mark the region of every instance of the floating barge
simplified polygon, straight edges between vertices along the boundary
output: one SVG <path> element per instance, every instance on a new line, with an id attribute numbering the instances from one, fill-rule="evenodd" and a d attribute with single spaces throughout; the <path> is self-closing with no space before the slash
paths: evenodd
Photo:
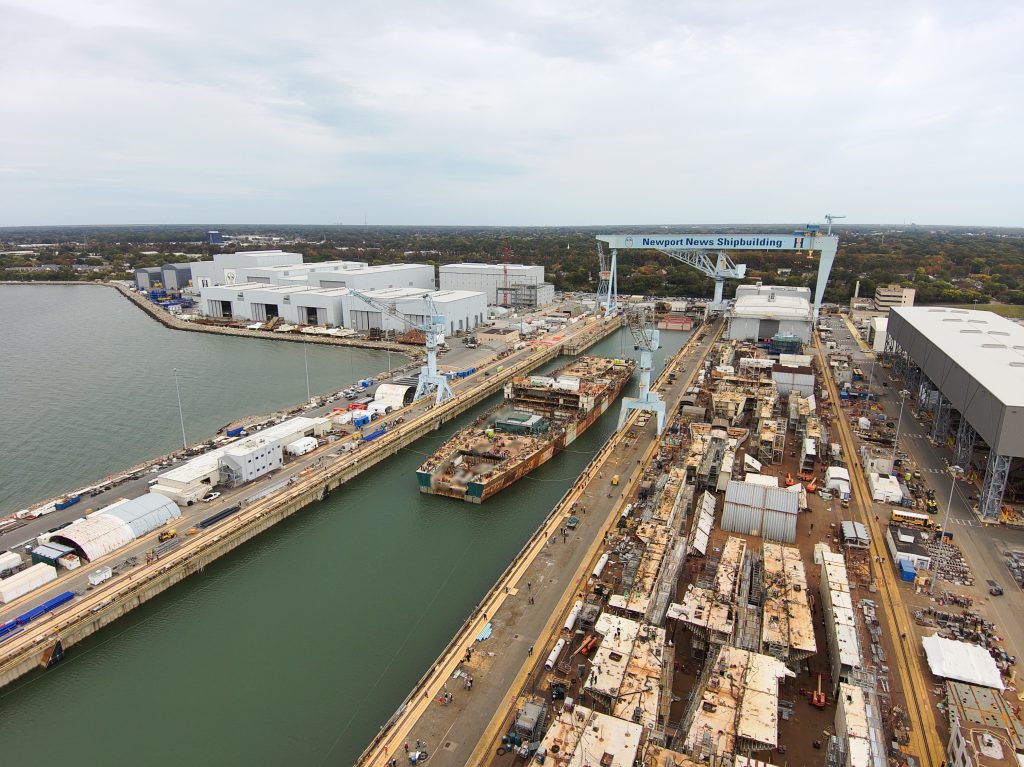
<path id="1" fill-rule="evenodd" d="M 417 470 L 420 492 L 446 496 L 480 504 L 544 463 L 583 434 L 618 397 L 636 369 L 635 361 L 582 356 L 549 376 L 517 376 L 505 385 L 503 403 L 487 413 L 471 426 L 459 431 Z"/>

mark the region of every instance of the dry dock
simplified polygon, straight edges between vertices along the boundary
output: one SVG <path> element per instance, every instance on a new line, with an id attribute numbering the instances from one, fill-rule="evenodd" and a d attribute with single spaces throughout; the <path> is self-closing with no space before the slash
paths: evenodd
<path id="1" fill-rule="evenodd" d="M 618 432 L 603 447 L 483 599 L 475 615 L 468 619 L 360 758 L 359 765 L 382 765 L 395 756 L 403 763 L 405 745 L 424 740 L 432 763 L 447 765 L 478 764 L 485 760 L 507 710 L 526 684 L 533 659 L 556 624 L 564 618 L 562 605 L 572 605 L 580 579 L 588 574 L 607 530 L 619 516 L 621 500 L 631 494 L 658 443 L 653 421 L 645 427 Z M 687 382 L 722 329 L 720 324 L 697 334 L 666 366 L 666 371 L 683 365 L 683 374 L 671 386 L 659 380 L 659 387 L 670 408 L 686 389 Z M 575 503 L 581 523 L 575 531 L 562 531 Z M 463 677 L 452 676 L 459 669 L 473 678 L 472 690 L 464 689 Z M 492 635 L 481 644 L 474 640 L 490 625 Z M 451 703 L 441 704 L 445 691 L 454 695 Z M 611 476 L 618 474 L 621 484 L 611 487 Z M 474 650 L 468 662 L 464 662 L 469 648 Z"/>
<path id="2" fill-rule="evenodd" d="M 324 463 L 320 469 L 299 479 L 295 484 L 274 495 L 255 501 L 217 528 L 189 539 L 171 554 L 150 565 L 141 566 L 68 603 L 66 607 L 29 624 L 23 631 L 0 646 L 0 685 L 4 685 L 38 667 L 43 653 L 58 640 L 67 648 L 231 550 L 343 484 L 498 391 L 509 377 L 525 373 L 558 356 L 567 339 L 588 346 L 615 331 L 621 324 L 620 317 L 602 321 L 596 318 L 575 324 L 566 336 L 547 346 L 489 365 L 467 389 L 458 389 L 455 398 L 437 407 L 422 401 L 402 412 L 407 421 L 358 451 Z"/>

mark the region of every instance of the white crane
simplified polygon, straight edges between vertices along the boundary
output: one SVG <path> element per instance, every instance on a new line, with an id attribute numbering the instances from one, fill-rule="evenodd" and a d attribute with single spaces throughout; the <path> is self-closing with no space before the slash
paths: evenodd
<path id="1" fill-rule="evenodd" d="M 597 292 L 597 312 L 603 311 L 606 317 L 613 316 L 618 309 L 617 276 L 617 251 L 613 249 L 611 255 L 610 267 L 607 261 L 607 257 L 603 249 L 603 245 L 599 240 L 598 245 L 599 269 L 599 280 Z"/>
<path id="2" fill-rule="evenodd" d="M 846 218 L 846 215 L 841 215 L 825 214 L 824 218 L 828 221 L 828 226 L 827 235 L 831 236 L 832 230 L 832 222 L 835 220 L 842 219 Z"/>
<path id="3" fill-rule="evenodd" d="M 437 348 L 444 343 L 444 334 L 448 319 L 439 313 L 429 292 L 422 297 L 429 313 L 425 323 L 415 323 L 396 309 L 394 304 L 387 304 L 349 287 L 351 294 L 388 315 L 425 334 L 426 365 L 421 368 L 415 398 L 416 400 L 433 392 L 436 392 L 436 404 L 440 404 L 454 396 L 446 377 L 437 370 Z"/>
<path id="4" fill-rule="evenodd" d="M 650 390 L 652 363 L 652 353 L 660 347 L 660 334 L 656 326 L 651 310 L 646 306 L 627 307 L 626 317 L 629 328 L 634 340 L 634 349 L 640 351 L 640 369 L 639 396 L 635 398 L 623 398 L 617 427 L 621 430 L 630 410 L 640 410 L 656 413 L 658 436 L 663 433 L 665 425 L 665 404 L 659 394 Z"/>

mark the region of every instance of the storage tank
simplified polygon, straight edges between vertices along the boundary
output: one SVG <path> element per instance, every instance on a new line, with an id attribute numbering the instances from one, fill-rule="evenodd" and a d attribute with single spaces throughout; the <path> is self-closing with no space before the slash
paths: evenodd
<path id="1" fill-rule="evenodd" d="M 603 571 L 609 560 L 609 555 L 606 553 L 599 558 L 598 562 L 593 571 L 593 576 L 596 578 L 600 578 Z"/>
<path id="2" fill-rule="evenodd" d="M 545 669 L 552 670 L 557 662 L 560 655 L 566 644 L 566 640 L 563 638 L 558 640 L 545 662 Z"/>
<path id="3" fill-rule="evenodd" d="M 6 604 L 58 578 L 56 568 L 49 564 L 39 563 L 8 578 L 0 580 L 0 603 Z"/>
<path id="4" fill-rule="evenodd" d="M 577 599 L 564 624 L 563 630 L 571 632 L 573 629 L 582 609 L 582 601 Z"/>

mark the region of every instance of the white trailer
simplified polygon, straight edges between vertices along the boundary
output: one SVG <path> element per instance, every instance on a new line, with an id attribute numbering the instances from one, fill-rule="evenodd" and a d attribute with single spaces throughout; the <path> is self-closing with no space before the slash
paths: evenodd
<path id="1" fill-rule="evenodd" d="M 315 450 L 319 444 L 316 438 L 312 437 L 303 437 L 288 444 L 285 448 L 286 453 L 293 456 L 299 456 L 307 454 Z"/>
<path id="2" fill-rule="evenodd" d="M 112 569 L 108 566 L 104 566 L 92 571 L 88 576 L 88 580 L 91 586 L 96 586 L 108 580 L 112 577 Z"/>

